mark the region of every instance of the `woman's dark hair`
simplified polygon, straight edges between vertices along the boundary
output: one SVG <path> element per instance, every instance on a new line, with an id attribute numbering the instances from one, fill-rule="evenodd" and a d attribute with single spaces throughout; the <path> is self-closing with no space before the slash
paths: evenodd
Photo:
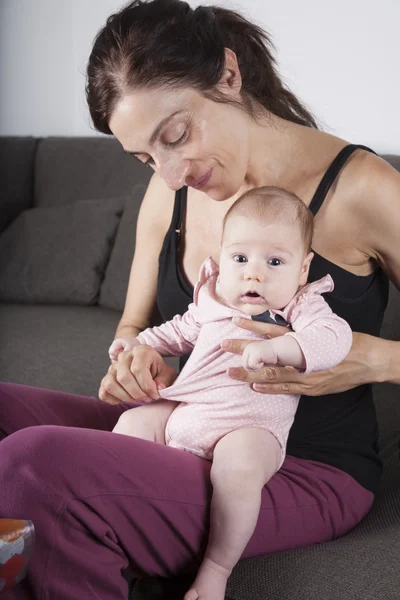
<path id="1" fill-rule="evenodd" d="M 267 33 L 235 11 L 213 6 L 193 9 L 187 3 L 180 0 L 135 0 L 109 17 L 105 26 L 95 38 L 87 69 L 86 96 L 94 127 L 102 133 L 111 134 L 109 120 L 115 107 L 124 95 L 139 87 L 192 87 L 213 101 L 237 104 L 255 119 L 262 108 L 283 119 L 311 127 L 318 128 L 314 117 L 283 83 L 277 71 L 272 42 Z M 222 76 L 225 64 L 225 47 L 236 53 L 242 79 L 242 104 L 227 99 L 216 87 Z"/>

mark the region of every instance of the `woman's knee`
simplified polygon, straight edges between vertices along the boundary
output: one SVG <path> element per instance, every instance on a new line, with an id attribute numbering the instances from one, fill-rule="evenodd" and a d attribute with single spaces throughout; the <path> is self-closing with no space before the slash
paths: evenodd
<path id="1" fill-rule="evenodd" d="M 64 467 L 68 454 L 68 449 L 59 433 L 63 428 L 52 426 L 33 426 L 18 431 L 8 436 L 1 444 L 0 478 L 2 490 L 0 505 L 4 515 L 24 514 L 32 518 L 36 508 L 49 502 L 51 497 L 55 500 L 64 497 L 63 491 L 69 490 L 65 483 L 68 470 Z M 80 468 L 76 456 L 73 463 L 75 472 Z"/>
<path id="2" fill-rule="evenodd" d="M 0 471 L 2 480 L 8 474 L 14 473 L 22 485 L 27 485 L 31 482 L 49 481 L 53 478 L 59 478 L 68 464 L 74 465 L 75 470 L 79 464 L 79 456 L 82 456 L 82 449 L 78 448 L 70 432 L 75 428 L 65 428 L 57 426 L 40 425 L 24 428 L 8 436 L 1 444 L 1 456 Z"/>
<path id="3" fill-rule="evenodd" d="M 40 459 L 41 455 L 54 454 L 56 451 L 56 446 L 60 439 L 59 434 L 63 428 L 55 426 L 38 425 L 21 429 L 7 437 L 6 443 L 2 447 L 2 458 L 6 455 L 11 455 L 15 454 L 14 459 L 20 458 L 21 461 L 29 459 L 30 462 Z"/>

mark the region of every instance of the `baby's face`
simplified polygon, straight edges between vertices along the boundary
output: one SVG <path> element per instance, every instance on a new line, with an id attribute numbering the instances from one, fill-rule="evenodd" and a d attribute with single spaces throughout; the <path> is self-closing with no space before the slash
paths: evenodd
<path id="1" fill-rule="evenodd" d="M 269 309 L 283 309 L 293 297 L 300 286 L 307 282 L 309 267 L 313 254 L 306 254 L 299 226 L 295 224 L 274 223 L 266 224 L 240 216 L 233 216 L 227 222 L 223 236 L 220 259 L 220 273 L 216 290 L 225 303 L 250 315 L 258 315 Z"/>

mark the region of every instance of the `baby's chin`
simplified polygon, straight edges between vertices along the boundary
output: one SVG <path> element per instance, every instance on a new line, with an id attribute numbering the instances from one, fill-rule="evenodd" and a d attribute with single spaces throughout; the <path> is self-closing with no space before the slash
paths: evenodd
<path id="1" fill-rule="evenodd" d="M 249 315 L 250 316 L 257 316 L 261 314 L 262 314 L 268 310 L 268 308 L 266 304 L 258 305 L 250 305 L 243 303 L 239 303 L 241 304 L 234 307 L 237 308 L 237 309 Z"/>
<path id="2" fill-rule="evenodd" d="M 252 304 L 241 301 L 243 300 L 232 299 L 232 301 L 225 299 L 222 301 L 228 306 L 235 309 L 240 311 L 250 316 L 256 316 L 262 314 L 269 309 L 269 308 L 266 302 L 264 302 L 257 304 Z"/>

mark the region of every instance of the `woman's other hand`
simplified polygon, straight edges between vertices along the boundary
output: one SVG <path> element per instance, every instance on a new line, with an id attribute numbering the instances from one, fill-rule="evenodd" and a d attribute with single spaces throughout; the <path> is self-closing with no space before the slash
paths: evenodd
<path id="1" fill-rule="evenodd" d="M 256 392 L 274 394 L 287 394 L 317 396 L 342 392 L 363 384 L 386 381 L 390 370 L 391 350 L 392 342 L 361 333 L 353 332 L 353 342 L 352 347 L 345 360 L 334 368 L 324 371 L 319 371 L 304 375 L 294 368 L 289 366 L 284 367 L 266 366 L 257 371 L 250 372 L 241 367 L 229 369 L 228 374 L 231 378 L 251 383 Z M 275 337 L 287 333 L 288 329 L 282 327 L 244 319 L 234 323 L 245 329 L 254 331 L 267 337 Z M 221 345 L 224 350 L 237 354 L 242 354 L 244 349 L 252 341 L 250 340 L 224 340 Z"/>
<path id="2" fill-rule="evenodd" d="M 177 376 L 176 370 L 165 362 L 160 354 L 148 345 L 140 344 L 131 350 L 119 353 L 117 362 L 111 364 L 106 375 L 102 380 L 99 391 L 99 398 L 107 403 L 116 404 L 135 401 L 142 402 L 148 402 L 159 398 L 158 390 L 163 389 L 171 385 Z"/>

